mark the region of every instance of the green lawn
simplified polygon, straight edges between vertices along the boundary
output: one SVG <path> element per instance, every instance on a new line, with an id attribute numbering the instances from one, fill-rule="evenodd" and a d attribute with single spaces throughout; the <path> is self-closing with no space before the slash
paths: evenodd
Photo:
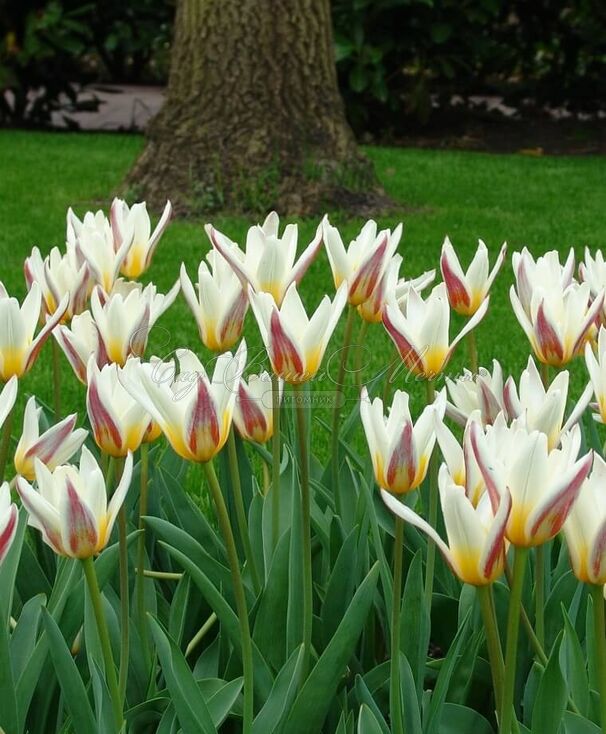
<path id="1" fill-rule="evenodd" d="M 466 263 L 480 236 L 495 255 L 504 239 L 509 243 L 509 253 L 526 245 L 536 254 L 555 248 L 563 252 L 573 245 L 580 256 L 585 245 L 595 249 L 606 243 L 606 184 L 604 160 L 597 158 L 541 158 L 461 152 L 372 148 L 367 150 L 388 193 L 402 206 L 390 221 L 380 220 L 381 225 L 393 227 L 399 219 L 406 224 L 400 250 L 404 258 L 403 273 L 410 277 L 437 265 L 442 241 L 446 233 Z M 45 252 L 53 245 L 63 245 L 65 236 L 65 212 L 70 204 L 80 216 L 88 209 L 108 208 L 113 194 L 143 144 L 141 137 L 121 135 L 59 134 L 0 131 L 0 277 L 10 292 L 22 298 L 24 291 L 22 263 L 35 243 Z M 478 331 L 480 363 L 489 363 L 494 356 L 501 361 L 506 371 L 518 372 L 527 360 L 528 344 L 509 306 L 508 290 L 512 279 L 509 259 L 495 285 L 490 311 Z M 185 262 L 192 277 L 209 246 L 200 221 L 174 221 L 164 236 L 148 276 L 164 291 L 177 279 L 181 262 Z M 170 311 L 160 320 L 151 341 L 150 350 L 162 355 L 181 345 L 202 351 L 194 323 L 181 296 Z M 302 291 L 308 307 L 314 307 L 324 292 L 334 292 L 326 255 L 322 252 L 303 282 Z M 48 346 L 24 383 L 25 390 L 51 403 L 50 350 Z M 381 325 L 371 328 L 366 343 L 372 357 L 369 373 L 381 368 L 394 354 L 391 343 Z M 239 242 L 252 219 L 212 217 L 213 224 Z M 69 374 L 66 384 L 65 408 L 82 410 L 82 388 Z M 251 313 L 245 328 L 251 354 L 262 347 Z M 356 233 L 363 220 L 346 221 L 335 215 L 332 221 L 342 227 L 344 239 Z M 317 221 L 301 221 L 300 243 L 308 243 Z M 465 359 L 463 346 L 449 368 L 450 374 L 459 371 Z M 585 378 L 582 362 L 574 365 L 576 392 Z M 332 344 L 340 345 L 343 322 Z M 420 395 L 421 391 L 409 381 L 408 386 Z M 337 366 L 333 359 L 331 372 L 334 376 Z"/>

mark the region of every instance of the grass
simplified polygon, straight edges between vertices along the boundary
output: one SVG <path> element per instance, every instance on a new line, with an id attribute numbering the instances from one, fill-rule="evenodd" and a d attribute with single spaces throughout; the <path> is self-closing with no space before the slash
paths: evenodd
<path id="1" fill-rule="evenodd" d="M 606 243 L 604 160 L 578 157 L 541 158 L 446 151 L 370 148 L 368 152 L 387 191 L 402 206 L 389 221 L 381 220 L 380 225 L 393 227 L 401 219 L 406 227 L 400 249 L 404 258 L 403 273 L 410 277 L 437 265 L 443 237 L 448 234 L 464 262 L 468 263 L 479 237 L 485 241 L 494 257 L 503 241 L 509 242 L 509 254 L 525 245 L 536 255 L 554 248 L 564 253 L 573 245 L 579 257 L 585 245 L 595 249 Z M 108 208 L 113 195 L 144 143 L 138 136 L 95 134 L 60 134 L 0 131 L 0 277 L 10 292 L 21 298 L 25 291 L 22 270 L 23 261 L 35 243 L 45 253 L 51 246 L 65 243 L 65 212 L 70 204 L 80 216 L 88 209 Z M 489 313 L 478 330 L 480 364 L 489 364 L 493 357 L 500 361 L 506 373 L 518 373 L 527 361 L 529 346 L 509 306 L 508 292 L 512 277 L 509 258 L 495 284 Z M 148 275 L 165 292 L 177 279 L 181 262 L 185 262 L 192 279 L 209 245 L 200 221 L 173 221 L 165 234 Z M 149 353 L 166 354 L 179 346 L 187 346 L 204 355 L 193 320 L 181 295 L 168 313 L 159 321 L 151 338 Z M 314 307 L 325 292 L 334 293 L 327 257 L 322 252 L 303 281 L 302 294 L 309 307 Z M 367 375 L 374 374 L 394 357 L 394 349 L 381 324 L 370 328 L 365 344 L 370 358 Z M 48 345 L 24 383 L 24 390 L 52 403 L 50 349 Z M 83 389 L 66 366 L 64 411 L 83 410 Z M 252 219 L 212 217 L 214 225 L 240 243 Z M 251 357 L 263 353 L 253 316 L 249 312 L 245 331 Z M 341 228 L 345 240 L 359 231 L 362 219 L 345 221 L 337 213 L 330 219 Z M 586 378 L 582 360 L 572 365 L 574 392 L 578 394 Z M 300 221 L 300 245 L 310 241 L 317 221 Z M 461 345 L 448 370 L 451 375 L 460 371 L 465 361 L 465 345 Z M 418 406 L 423 387 L 407 381 L 405 387 L 414 393 L 414 404 Z M 336 349 L 341 343 L 344 318 L 331 344 Z M 325 373 L 316 388 L 330 389 L 330 379 Z M 336 360 L 327 359 L 328 371 L 334 378 L 337 368 Z M 458 318 L 451 326 L 451 333 L 463 323 Z M 354 401 L 354 390 L 347 395 Z M 259 211 L 257 221 L 266 213 Z"/>

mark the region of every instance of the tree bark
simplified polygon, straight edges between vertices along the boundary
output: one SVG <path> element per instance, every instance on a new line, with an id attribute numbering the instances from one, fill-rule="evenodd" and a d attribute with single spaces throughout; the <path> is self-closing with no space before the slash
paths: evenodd
<path id="1" fill-rule="evenodd" d="M 203 213 L 218 209 L 249 211 L 275 208 L 283 212 L 306 214 L 336 207 L 358 209 L 384 204 L 387 200 L 377 182 L 371 164 L 359 150 L 346 120 L 337 84 L 329 0 L 178 0 L 167 98 L 163 107 L 148 129 L 146 147 L 129 176 L 129 184 L 154 207 L 169 197 L 181 212 Z"/>

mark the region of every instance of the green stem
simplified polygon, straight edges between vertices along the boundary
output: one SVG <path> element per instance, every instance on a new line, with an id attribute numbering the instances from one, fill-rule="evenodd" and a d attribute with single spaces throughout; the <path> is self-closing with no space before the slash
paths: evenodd
<path id="1" fill-rule="evenodd" d="M 495 707 L 497 712 L 501 711 L 502 704 L 504 675 L 504 661 L 495 613 L 493 593 L 491 584 L 486 586 L 478 586 L 476 589 L 479 601 L 485 630 L 489 661 L 491 669 L 495 699 Z"/>
<path id="2" fill-rule="evenodd" d="M 185 657 L 189 656 L 217 621 L 217 615 L 213 612 L 205 622 L 200 629 L 188 644 L 185 653 Z"/>
<path id="3" fill-rule="evenodd" d="M 545 642 L 545 630 L 544 619 L 545 597 L 545 545 L 540 545 L 535 548 L 535 631 L 540 645 L 544 650 Z"/>
<path id="4" fill-rule="evenodd" d="M 468 357 L 469 359 L 469 367 L 473 375 L 476 375 L 478 372 L 478 359 L 477 344 L 474 330 L 473 330 L 467 334 Z"/>
<path id="5" fill-rule="evenodd" d="M 120 616 L 121 638 L 119 677 L 119 688 L 122 704 L 125 700 L 128 676 L 129 658 L 129 590 L 128 565 L 127 524 L 126 512 L 123 505 L 118 512 L 120 586 L 120 602 L 121 612 Z"/>
<path id="6" fill-rule="evenodd" d="M 102 606 L 102 600 L 92 557 L 81 560 L 96 621 L 105 667 L 105 672 L 112 703 L 113 712 L 117 730 L 121 730 L 123 723 L 123 711 L 116 672 L 107 625 Z"/>
<path id="7" fill-rule="evenodd" d="M 350 305 L 348 311 L 343 340 L 336 383 L 334 409 L 333 407 L 331 442 L 331 459 L 332 489 L 334 495 L 336 514 L 341 516 L 341 496 L 338 478 L 339 472 L 339 436 L 341 405 L 341 400 L 343 393 L 347 360 L 350 347 L 356 312 L 355 307 Z"/>
<path id="8" fill-rule="evenodd" d="M 359 393 L 362 383 L 361 375 L 362 369 L 361 361 L 364 348 L 364 344 L 369 324 L 365 319 L 362 319 L 357 339 L 357 343 L 355 344 L 354 363 L 353 367 L 354 371 L 355 383 Z"/>
<path id="9" fill-rule="evenodd" d="M 1 483 L 4 479 L 5 472 L 10 445 L 12 428 L 14 420 L 14 406 L 10 411 L 5 420 L 2 432 L 2 439 L 0 445 L 0 481 Z"/>
<path id="10" fill-rule="evenodd" d="M 228 437 L 228 453 L 229 467 L 234 501 L 236 512 L 236 516 L 240 538 L 243 545 L 248 568 L 250 569 L 253 586 L 257 595 L 261 588 L 261 584 L 251 544 L 242 491 L 234 429 L 233 424 Z"/>
<path id="11" fill-rule="evenodd" d="M 435 528 L 437 523 L 438 509 L 438 457 L 434 450 L 430 458 L 429 471 L 429 506 L 428 521 L 431 526 Z M 434 540 L 428 539 L 425 585 L 425 602 L 429 619 L 431 619 L 431 610 L 434 580 L 436 555 L 436 546 Z M 428 379 L 426 382 L 426 404 L 429 405 L 433 403 L 435 399 L 435 387 L 433 381 Z"/>
<path id="12" fill-rule="evenodd" d="M 271 487 L 272 497 L 272 548 L 275 551 L 279 538 L 280 516 L 280 471 L 281 449 L 280 416 L 281 410 L 279 388 L 279 378 L 272 374 L 272 418 L 273 424 L 272 447 L 272 483 Z"/>
<path id="13" fill-rule="evenodd" d="M 384 384 L 382 394 L 382 401 L 384 406 L 388 404 L 391 394 L 391 386 L 395 379 L 395 376 L 398 370 L 401 366 L 401 362 L 398 354 L 391 363 L 388 370 Z"/>
<path id="14" fill-rule="evenodd" d="M 146 578 L 150 578 L 162 580 L 180 580 L 184 575 L 183 573 L 155 571 L 147 569 L 143 571 L 143 576 Z"/>
<path id="15" fill-rule="evenodd" d="M 404 522 L 401 518 L 395 517 L 395 536 L 393 554 L 393 585 L 391 631 L 390 691 L 391 731 L 395 734 L 403 734 L 403 717 L 401 701 L 402 701 L 400 681 L 400 615 L 402 591 Z"/>
<path id="16" fill-rule="evenodd" d="M 55 338 L 51 338 L 52 352 L 53 387 L 53 402 L 54 406 L 55 420 L 60 420 L 61 412 L 61 375 L 60 348 Z"/>
<path id="17" fill-rule="evenodd" d="M 311 540 L 311 505 L 309 475 L 309 461 L 306 432 L 304 393 L 302 385 L 293 385 L 297 423 L 297 429 L 300 459 L 300 472 L 302 531 L 303 571 L 303 680 L 307 675 L 310 663 L 311 651 L 313 614 L 313 595 Z"/>
<path id="18" fill-rule="evenodd" d="M 590 588 L 593 604 L 594 632 L 595 637 L 597 668 L 597 676 L 600 699 L 600 715 L 601 731 L 606 734 L 606 646 L 605 623 L 605 612 L 604 605 L 603 586 L 599 585 L 591 585 Z"/>
<path id="19" fill-rule="evenodd" d="M 520 613 L 524 578 L 527 563 L 528 549 L 521 547 L 515 547 L 514 552 L 513 582 L 510 591 L 508 614 L 505 662 L 505 675 L 502 704 L 499 725 L 499 734 L 511 734 L 514 711 L 514 693 Z"/>
<path id="20" fill-rule="evenodd" d="M 139 633 L 145 659 L 149 664 L 147 619 L 145 605 L 145 524 L 143 518 L 147 515 L 148 501 L 149 459 L 149 444 L 143 443 L 140 449 L 140 488 L 138 528 L 140 532 L 137 548 L 137 557 L 136 598 Z"/>
<path id="21" fill-rule="evenodd" d="M 215 506 L 218 521 L 224 540 L 231 573 L 234 593 L 240 627 L 242 659 L 244 682 L 243 727 L 243 734 L 250 734 L 253 718 L 254 708 L 252 643 L 248 617 L 248 610 L 235 542 L 226 506 L 212 462 L 208 462 L 203 465 Z"/>
<path id="22" fill-rule="evenodd" d="M 545 389 L 547 389 L 549 385 L 550 371 L 550 366 L 546 363 L 540 362 L 540 373 L 542 382 Z"/>

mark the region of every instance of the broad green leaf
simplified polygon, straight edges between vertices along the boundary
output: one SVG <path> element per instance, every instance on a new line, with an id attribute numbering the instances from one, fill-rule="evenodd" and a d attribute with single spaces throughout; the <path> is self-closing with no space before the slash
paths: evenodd
<path id="1" fill-rule="evenodd" d="M 91 732 L 96 731 L 96 722 L 88 698 L 84 684 L 77 669 L 76 665 L 58 626 L 48 611 L 43 608 L 42 617 L 56 674 L 63 694 L 64 699 L 72 718 L 75 731 L 80 732 Z"/>
<path id="2" fill-rule="evenodd" d="M 114 718 L 111 696 L 106 681 L 104 673 L 94 660 L 92 661 L 91 670 L 91 679 L 97 717 L 97 727 L 96 732 L 99 734 L 117 734 L 117 729 Z"/>
<path id="3" fill-rule="evenodd" d="M 168 631 L 169 636 L 180 646 L 182 643 L 184 630 L 187 623 L 191 580 L 190 576 L 184 576 L 179 581 L 173 597 L 171 601 Z"/>
<path id="4" fill-rule="evenodd" d="M 440 724 L 438 731 L 439 734 L 494 734 L 494 730 L 490 724 L 483 716 L 473 709 L 461 705 L 450 703 L 444 703 L 442 710 L 442 714 Z M 543 733 L 547 734 L 547 730 Z"/>
<path id="5" fill-rule="evenodd" d="M 321 731 L 322 725 L 333 699 L 346 666 L 353 653 L 373 601 L 380 566 L 376 563 L 359 586 L 345 615 L 335 634 L 316 664 L 302 688 L 292 708 L 286 724 L 287 734 L 314 734 Z"/>
<path id="6" fill-rule="evenodd" d="M 216 729 L 205 701 L 190 669 L 183 655 L 175 643 L 169 638 L 155 619 L 150 616 L 150 629 L 156 644 L 159 659 L 164 677 L 181 726 L 189 734 L 216 734 Z"/>
<path id="7" fill-rule="evenodd" d="M 585 657 L 575 629 L 565 609 L 561 608 L 565 626 L 563 639 L 560 649 L 559 663 L 573 700 L 582 715 L 586 716 L 589 710 L 589 685 Z"/>
<path id="8" fill-rule="evenodd" d="M 565 711 L 563 715 L 563 730 L 564 734 L 601 734 L 602 730 L 599 726 L 589 720 L 569 711 Z"/>
<path id="9" fill-rule="evenodd" d="M 400 676 L 402 691 L 402 702 L 405 734 L 419 734 L 422 730 L 421 720 L 420 701 L 416 694 L 413 674 L 409 663 L 405 656 L 401 653 L 400 658 Z"/>
<path id="10" fill-rule="evenodd" d="M 19 720 L 15 687 L 13 675 L 13 666 L 11 662 L 10 649 L 10 641 L 8 625 L 0 620 L 0 728 L 8 732 L 15 732 L 19 731 Z"/>
<path id="11" fill-rule="evenodd" d="M 207 695 L 207 706 L 213 722 L 216 727 L 219 728 L 231 712 L 242 691 L 243 683 L 243 678 L 241 677 L 228 682 L 222 681 L 218 689 L 211 695 Z"/>
<path id="12" fill-rule="evenodd" d="M 389 728 L 383 717 L 377 704 L 374 700 L 363 678 L 359 675 L 357 675 L 355 681 L 355 691 L 357 699 L 360 705 L 365 704 L 372 712 L 375 718 L 380 725 L 382 734 L 390 734 Z"/>
<path id="13" fill-rule="evenodd" d="M 322 626 L 322 636 L 325 646 L 329 643 L 339 624 L 352 598 L 356 579 L 354 571 L 357 557 L 356 548 L 357 542 L 356 531 L 354 528 L 345 540 L 334 565 L 327 585 L 321 614 Z"/>
<path id="14" fill-rule="evenodd" d="M 401 648 L 411 668 L 418 700 L 420 701 L 422 692 L 425 672 L 425 664 L 429 640 L 430 628 L 426 605 L 424 601 L 424 582 L 422 566 L 422 552 L 418 550 L 411 562 L 405 583 L 402 603 L 400 632 Z"/>
<path id="15" fill-rule="evenodd" d="M 555 644 L 539 684 L 533 708 L 531 730 L 533 734 L 544 734 L 551 731 L 555 734 L 559 731 L 567 701 L 567 690 L 560 666 L 560 648 L 562 641 L 562 633 Z"/>
<path id="16" fill-rule="evenodd" d="M 253 721 L 252 734 L 265 734 L 269 732 L 276 734 L 281 731 L 281 724 L 288 712 L 295 698 L 300 686 L 303 658 L 303 647 L 301 644 L 291 655 L 276 677 L 272 690 L 261 710 Z"/>
<path id="17" fill-rule="evenodd" d="M 19 616 L 16 627 L 11 635 L 10 646 L 10 653 L 14 679 L 17 681 L 29 663 L 32 654 L 35 647 L 38 633 L 42 607 L 46 602 L 46 598 L 43 594 L 39 594 L 29 600 L 24 606 Z"/>
<path id="18" fill-rule="evenodd" d="M 362 704 L 358 720 L 357 734 L 384 734 L 383 730 L 372 711 L 366 704 Z"/>

